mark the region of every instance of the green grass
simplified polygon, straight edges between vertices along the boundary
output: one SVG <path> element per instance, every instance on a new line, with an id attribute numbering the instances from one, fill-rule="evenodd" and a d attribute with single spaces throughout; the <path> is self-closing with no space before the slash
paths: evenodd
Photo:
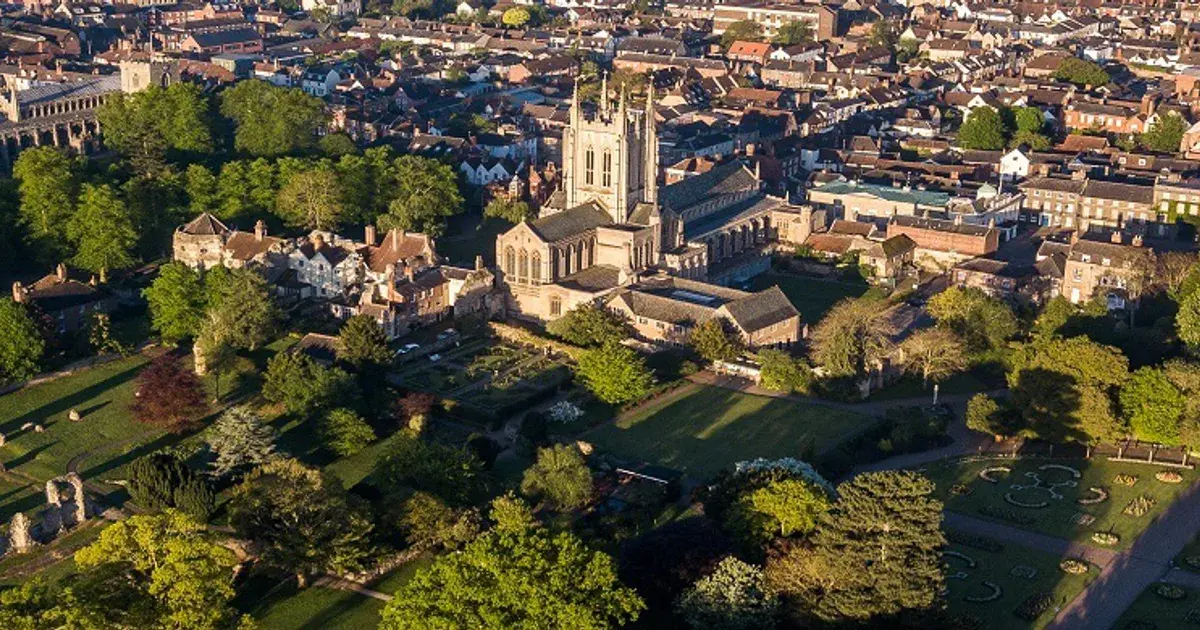
<path id="1" fill-rule="evenodd" d="M 1200 573 L 1200 566 L 1192 566 L 1187 563 L 1187 558 L 1192 557 L 1200 558 L 1200 536 L 1197 536 L 1186 546 L 1174 560 L 1175 566 L 1185 570 Z"/>
<path id="2" fill-rule="evenodd" d="M 1095 532 L 1112 532 L 1121 537 L 1117 549 L 1127 548 L 1155 517 L 1196 479 L 1195 471 L 1181 470 L 1185 482 L 1178 484 L 1168 484 L 1157 481 L 1154 474 L 1162 469 L 1157 466 L 1114 462 L 1098 458 L 1091 460 L 1050 460 L 1038 459 L 992 460 L 968 462 L 953 461 L 932 465 L 924 471 L 937 485 L 936 493 L 949 510 L 1059 537 L 1092 544 L 1091 535 Z M 1047 484 L 1070 480 L 1069 472 L 1055 470 L 1039 471 L 1039 467 L 1046 464 L 1065 465 L 1075 468 L 1082 476 L 1075 487 L 1060 487 L 1061 499 L 1055 499 L 1044 489 L 1012 489 L 1013 484 L 1025 485 L 1034 483 L 1025 473 L 1036 472 Z M 992 518 L 979 512 L 986 506 L 1008 509 L 1019 515 L 1034 519 L 1032 523 L 1025 524 Z M 1139 517 L 1122 513 L 1133 499 L 1143 494 L 1157 501 L 1148 513 Z M 994 484 L 980 479 L 978 474 L 983 468 L 1009 465 L 1013 470 Z M 1076 502 L 1080 497 L 1090 496 L 1089 487 L 1100 487 L 1108 492 L 1110 498 L 1098 504 L 1082 505 Z M 1025 503 L 1048 502 L 1048 506 L 1041 508 L 1017 507 L 1006 502 L 1004 495 L 1011 492 L 1014 498 Z M 1114 482 L 1114 477 L 1122 473 L 1138 476 L 1137 482 L 1131 488 Z M 1072 524 L 1072 517 L 1078 513 L 1088 513 L 1096 519 L 1086 526 Z M 971 491 L 966 496 L 956 496 L 949 490 L 956 484 L 967 485 Z"/>
<path id="3" fill-rule="evenodd" d="M 870 395 L 869 400 L 874 401 L 907 399 L 912 398 L 928 398 L 932 401 L 932 385 L 925 387 L 920 378 L 906 377 Z M 990 384 L 971 372 L 954 374 L 939 385 L 939 395 L 947 395 L 986 391 L 997 388 L 996 384 Z"/>
<path id="4" fill-rule="evenodd" d="M 256 579 L 244 588 L 235 602 L 242 611 L 254 617 L 260 630 L 358 630 L 377 627 L 385 602 L 355 593 L 314 586 L 298 591 L 291 581 L 267 589 L 262 586 L 263 579 Z"/>
<path id="5" fill-rule="evenodd" d="M 1153 627 L 1163 629 L 1196 627 L 1200 622 L 1200 613 L 1195 614 L 1196 620 L 1188 621 L 1187 616 L 1193 610 L 1200 610 L 1200 592 L 1188 589 L 1183 589 L 1188 593 L 1184 599 L 1174 601 L 1165 599 L 1154 592 L 1155 585 L 1151 585 L 1139 595 L 1135 601 L 1124 613 L 1114 626 L 1115 630 L 1123 630 L 1131 623 L 1137 621 L 1153 623 Z"/>
<path id="6" fill-rule="evenodd" d="M 800 313 L 802 322 L 817 323 L 834 304 L 844 298 L 850 297 L 854 298 L 866 296 L 883 297 L 882 291 L 864 284 L 825 280 L 791 275 L 780 275 L 768 272 L 755 277 L 752 282 L 751 289 L 758 292 L 777 284 Z"/>
<path id="7" fill-rule="evenodd" d="M 432 564 L 435 558 L 431 555 L 421 555 L 400 566 L 389 573 L 385 574 L 370 584 L 368 588 L 391 595 L 395 593 L 398 589 L 409 581 L 419 570 Z"/>
<path id="8" fill-rule="evenodd" d="M 367 479 L 374 473 L 393 443 L 402 436 L 402 432 L 397 432 L 368 446 L 356 454 L 339 459 L 326 466 L 324 470 L 341 479 L 345 488 L 350 488 Z"/>
<path id="9" fill-rule="evenodd" d="M 1094 565 L 1086 575 L 1068 575 L 1058 568 L 1060 557 L 1006 543 L 1002 551 L 992 552 L 951 544 L 946 549 L 964 554 L 977 564 L 972 568 L 962 559 L 945 556 L 947 593 L 946 600 L 950 612 L 959 615 L 970 615 L 983 621 L 982 627 L 991 630 L 1021 630 L 1044 627 L 1054 618 L 1056 606 L 1062 606 L 1076 597 L 1099 573 Z M 1028 597 L 1036 592 L 1050 592 L 1056 604 L 1031 624 L 1014 614 L 1014 610 Z M 989 593 L 989 589 L 981 584 L 986 581 L 1001 587 L 1001 596 L 994 601 L 978 603 L 965 601 L 963 597 L 980 597 Z M 1031 567 L 1037 571 L 1032 580 L 1012 575 L 1011 570 L 1019 565 Z M 966 578 L 951 578 L 957 574 L 966 574 Z"/>
<path id="10" fill-rule="evenodd" d="M 477 228 L 473 227 L 467 234 L 452 234 L 438 239 L 437 246 L 439 255 L 448 259 L 452 265 L 473 268 L 475 255 L 482 255 L 486 264 L 491 264 L 495 259 L 495 249 L 496 237 L 510 229 L 514 225 L 501 219 L 491 218 L 480 222 Z"/>
<path id="11" fill-rule="evenodd" d="M 69 459 L 83 453 L 91 453 L 79 473 L 86 479 L 103 477 L 138 456 L 160 447 L 164 434 L 133 419 L 128 407 L 132 403 L 137 372 L 149 361 L 145 356 L 137 355 L 97 366 L 51 382 L 23 389 L 0 397 L 0 430 L 6 435 L 6 443 L 0 450 L 0 459 L 9 470 L 20 474 L 6 476 L 7 483 L 0 485 L 0 520 L 7 521 L 13 513 L 39 507 L 42 500 L 14 487 L 22 475 L 42 481 L 65 474 Z M 78 409 L 85 416 L 81 423 L 68 422 L 66 416 L 71 409 Z M 42 424 L 46 429 L 43 433 L 19 429 L 26 423 Z"/>
<path id="12" fill-rule="evenodd" d="M 857 430 L 868 418 L 853 413 L 767 397 L 748 395 L 720 388 L 689 385 L 676 392 L 584 437 L 601 448 L 621 458 L 647 461 L 685 471 L 698 478 L 705 478 L 738 461 L 755 458 L 804 457 L 807 452 L 824 450 Z"/>

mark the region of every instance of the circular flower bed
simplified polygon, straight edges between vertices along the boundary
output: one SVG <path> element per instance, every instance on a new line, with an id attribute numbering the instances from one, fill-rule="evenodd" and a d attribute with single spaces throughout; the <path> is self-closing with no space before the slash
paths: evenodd
<path id="1" fill-rule="evenodd" d="M 1183 477 L 1179 473 L 1172 471 L 1161 471 L 1155 474 L 1155 478 L 1162 483 L 1175 484 L 1181 483 L 1183 481 Z"/>
<path id="2" fill-rule="evenodd" d="M 1196 570 L 1200 570 L 1200 555 L 1196 555 L 1192 556 L 1188 556 L 1185 560 L 1185 563 L 1191 568 Z"/>
<path id="3" fill-rule="evenodd" d="M 953 484 L 950 489 L 950 493 L 955 496 L 967 496 L 972 492 L 972 488 L 970 486 L 963 484 Z"/>
<path id="4" fill-rule="evenodd" d="M 1184 599 L 1188 593 L 1182 588 L 1172 584 L 1164 583 L 1160 583 L 1155 586 L 1154 591 L 1156 595 L 1165 599 L 1176 601 Z"/>
<path id="5" fill-rule="evenodd" d="M 1105 489 L 1098 487 L 1089 487 L 1088 490 L 1094 496 L 1085 496 L 1077 499 L 1077 503 L 1081 505 L 1092 505 L 1101 503 L 1107 500 L 1109 496 L 1107 491 Z"/>
<path id="6" fill-rule="evenodd" d="M 1012 469 L 1007 466 L 996 466 L 983 469 L 978 475 L 980 479 L 995 484 L 1000 482 L 996 475 L 1001 473 L 1006 474 L 1010 473 Z"/>
<path id="7" fill-rule="evenodd" d="M 1004 493 L 1004 500 L 1010 504 L 1018 507 L 1034 509 L 1043 508 L 1047 507 L 1049 505 L 1048 501 L 1030 502 L 1024 502 L 1012 496 L 1012 493 Z"/>
<path id="8" fill-rule="evenodd" d="M 955 558 L 964 562 L 967 564 L 968 568 L 974 568 L 977 566 L 977 562 L 972 558 L 962 553 L 950 550 L 948 550 L 943 552 L 943 556 Z"/>
<path id="9" fill-rule="evenodd" d="M 1039 470 L 1045 471 L 1052 470 L 1057 470 L 1066 472 L 1071 475 L 1074 479 L 1079 479 L 1082 475 L 1080 471 L 1074 468 L 1068 466 L 1056 464 L 1047 464 L 1039 467 Z"/>
<path id="10" fill-rule="evenodd" d="M 975 603 L 985 603 L 997 600 L 1002 596 L 1002 589 L 997 585 L 991 582 L 985 581 L 981 584 L 990 591 L 988 594 L 980 596 L 965 596 L 963 599 L 968 602 Z"/>
<path id="11" fill-rule="evenodd" d="M 1110 532 L 1096 532 L 1092 534 L 1091 539 L 1098 544 L 1106 546 L 1112 546 L 1117 544 L 1120 540 L 1118 536 Z"/>
<path id="12" fill-rule="evenodd" d="M 1059 563 L 1059 567 L 1063 572 L 1074 575 L 1080 575 L 1088 572 L 1089 566 L 1084 562 L 1079 560 L 1067 558 L 1069 559 L 1064 559 Z"/>

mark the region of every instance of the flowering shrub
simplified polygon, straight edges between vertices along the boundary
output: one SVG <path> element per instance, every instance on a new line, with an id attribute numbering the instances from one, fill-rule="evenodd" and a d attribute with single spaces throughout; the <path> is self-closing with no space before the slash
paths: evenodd
<path id="1" fill-rule="evenodd" d="M 579 407 L 567 400 L 563 400 L 550 407 L 547 413 L 548 417 L 552 422 L 564 424 L 572 422 L 585 415 Z"/>
<path id="2" fill-rule="evenodd" d="M 1186 598 L 1187 592 L 1182 588 L 1172 584 L 1164 583 L 1160 583 L 1156 585 L 1154 590 L 1157 595 L 1168 600 L 1181 600 Z"/>
<path id="3" fill-rule="evenodd" d="M 1183 482 L 1183 477 L 1179 473 L 1172 471 L 1159 471 L 1155 476 L 1158 481 L 1170 484 L 1177 484 Z"/>
<path id="4" fill-rule="evenodd" d="M 739 462 L 734 465 L 734 475 L 741 475 L 764 471 L 781 469 L 819 485 L 832 496 L 834 492 L 834 486 L 809 464 L 798 459 L 785 457 L 777 460 L 768 460 L 764 458 Z"/>
<path id="5" fill-rule="evenodd" d="M 1116 545 L 1119 541 L 1119 537 L 1117 535 L 1110 532 L 1096 532 L 1092 534 L 1091 539 L 1098 544 L 1108 546 Z"/>
<path id="6" fill-rule="evenodd" d="M 1079 560 L 1067 558 L 1059 562 L 1059 567 L 1063 572 L 1074 575 L 1080 575 L 1088 572 L 1089 568 L 1087 563 Z"/>
<path id="7" fill-rule="evenodd" d="M 1122 474 L 1115 475 L 1114 479 L 1114 483 L 1128 487 L 1134 486 L 1137 482 L 1139 478 L 1135 475 L 1126 474 Z"/>
<path id="8" fill-rule="evenodd" d="M 970 486 L 963 484 L 953 484 L 950 489 L 950 493 L 955 496 L 967 496 L 972 492 L 972 488 Z"/>
<path id="9" fill-rule="evenodd" d="M 1145 495 L 1134 498 L 1124 509 L 1123 513 L 1130 516 L 1139 517 L 1143 516 L 1149 512 L 1156 503 L 1155 499 Z"/>

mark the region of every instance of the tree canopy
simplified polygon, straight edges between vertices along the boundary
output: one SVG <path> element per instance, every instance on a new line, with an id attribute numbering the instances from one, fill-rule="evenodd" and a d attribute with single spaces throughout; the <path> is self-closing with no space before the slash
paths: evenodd
<path id="1" fill-rule="evenodd" d="M 1181 150 L 1182 139 L 1189 126 L 1187 122 L 1177 113 L 1173 111 L 1166 111 L 1160 113 L 1148 129 L 1140 138 L 1140 143 L 1148 149 L 1159 152 L 1175 154 Z"/>
<path id="2" fill-rule="evenodd" d="M 307 229 L 330 230 L 336 228 L 345 212 L 342 202 L 339 177 L 331 168 L 318 166 L 293 175 L 279 191 L 276 206 L 278 213 L 288 225 Z"/>
<path id="3" fill-rule="evenodd" d="M 640 399 L 648 393 L 653 382 L 653 376 L 646 367 L 643 359 L 632 349 L 619 343 L 609 341 L 599 347 L 582 353 L 575 368 L 577 374 L 591 393 L 604 402 L 611 404 L 620 404 Z"/>
<path id="4" fill-rule="evenodd" d="M 234 145 L 237 150 L 255 156 L 276 156 L 305 151 L 314 146 L 318 129 L 325 121 L 324 103 L 319 99 L 308 95 L 298 88 L 282 88 L 260 80 L 244 80 L 221 92 L 220 101 L 220 113 L 235 122 Z"/>
<path id="5" fill-rule="evenodd" d="M 763 37 L 763 26 L 754 20 L 742 20 L 731 23 L 722 34 L 720 39 L 721 45 L 724 49 L 728 50 L 733 43 L 737 41 L 749 41 L 753 42 L 762 41 Z"/>
<path id="6" fill-rule="evenodd" d="M 172 261 L 160 267 L 159 272 L 150 286 L 143 290 L 150 311 L 151 325 L 167 342 L 177 342 L 196 335 L 204 316 L 204 310 L 207 304 L 200 275 L 182 262 Z"/>
<path id="7" fill-rule="evenodd" d="M 248 406 L 236 406 L 228 409 L 206 430 L 203 436 L 208 448 L 216 456 L 210 464 L 210 469 L 213 475 L 221 477 L 245 471 L 268 462 L 276 452 L 277 431 Z"/>
<path id="8" fill-rule="evenodd" d="M 1067 57 L 1055 72 L 1054 78 L 1060 80 L 1069 82 L 1082 87 L 1086 86 L 1099 87 L 1109 84 L 1110 77 L 1098 64 L 1075 57 Z"/>
<path id="9" fill-rule="evenodd" d="M 582 507 L 591 499 L 593 492 L 591 473 L 579 450 L 573 445 L 557 445 L 538 449 L 536 461 L 524 474 L 521 485 L 522 492 L 533 497 L 540 497 L 552 508 L 559 511 L 566 511 Z"/>
<path id="10" fill-rule="evenodd" d="M 84 184 L 81 189 L 78 208 L 67 225 L 66 234 L 75 247 L 76 252 L 72 259 L 73 263 L 86 270 L 103 275 L 109 270 L 121 269 L 132 265 L 135 261 L 133 252 L 137 242 L 137 234 L 130 211 L 117 191 L 107 184 L 100 185 Z"/>
<path id="11" fill-rule="evenodd" d="M 700 579 L 679 598 L 676 607 L 680 615 L 693 630 L 769 630 L 775 627 L 779 609 L 779 600 L 766 589 L 763 574 L 760 568 L 730 556 L 721 561 L 711 574 Z"/>
<path id="12" fill-rule="evenodd" d="M 586 347 L 595 347 L 611 342 L 618 342 L 630 336 L 631 332 L 627 319 L 619 313 L 596 304 L 584 303 L 569 310 L 562 316 L 546 324 L 547 332 L 571 344 Z"/>
<path id="13" fill-rule="evenodd" d="M 695 326 L 689 336 L 689 343 L 699 356 L 709 361 L 728 361 L 738 358 L 746 349 L 740 333 L 724 318 L 713 317 Z"/>
<path id="14" fill-rule="evenodd" d="M 1085 337 L 1074 337 L 1069 339 L 1055 339 L 1027 344 L 1013 354 L 1007 379 L 1012 392 L 1012 401 L 1035 434 L 1046 438 L 1091 441 L 1120 437 L 1121 424 L 1115 413 L 1112 397 L 1128 376 L 1128 360 L 1118 349 L 1096 343 Z"/>
<path id="15" fill-rule="evenodd" d="M 150 174 L 159 172 L 171 157 L 195 157 L 212 153 L 214 149 L 213 122 L 210 103 L 201 86 L 195 83 L 179 81 L 165 88 L 153 85 L 139 92 L 128 94 L 118 93 L 97 109 L 97 117 L 103 128 L 105 143 L 128 158 L 137 171 Z"/>
<path id="16" fill-rule="evenodd" d="M 998 348 L 1018 332 L 1017 320 L 1011 309 L 1004 302 L 989 296 L 979 289 L 953 286 L 929 299 L 928 312 L 937 320 L 938 325 L 957 333 L 972 351 L 978 351 Z"/>
<path id="17" fill-rule="evenodd" d="M 388 346 L 387 337 L 377 321 L 368 315 L 360 314 L 348 319 L 339 332 L 338 358 L 358 369 L 370 366 L 384 366 L 390 363 L 392 354 Z"/>
<path id="18" fill-rule="evenodd" d="M 131 408 L 138 421 L 172 432 L 182 433 L 195 427 L 203 413 L 207 410 L 206 395 L 195 373 L 185 367 L 177 356 L 167 353 L 157 358 L 139 373 L 137 380 L 137 390 Z"/>
<path id="19" fill-rule="evenodd" d="M 942 328 L 918 330 L 900 344 L 903 353 L 905 370 L 921 376 L 923 383 L 938 382 L 966 368 L 968 364 L 965 345 L 956 333 Z"/>
<path id="20" fill-rule="evenodd" d="M 879 303 L 868 299 L 845 299 L 835 304 L 813 330 L 814 358 L 833 375 L 850 376 L 862 376 L 874 360 L 883 356 L 890 347 L 885 309 L 879 307 Z"/>
<path id="21" fill-rule="evenodd" d="M 990 106 L 981 106 L 972 110 L 958 131 L 958 145 L 964 149 L 981 150 L 998 150 L 1005 147 L 1005 127 L 999 112 Z"/>
<path id="22" fill-rule="evenodd" d="M 29 379 L 37 374 L 45 347 L 45 342 L 26 306 L 4 297 L 0 302 L 0 383 L 7 384 Z"/>
<path id="23" fill-rule="evenodd" d="M 1181 416 L 1185 410 L 1184 396 L 1162 369 L 1148 366 L 1134 371 L 1121 389 L 1119 399 L 1123 413 L 1135 437 L 1140 440 L 1173 446 L 1179 444 Z"/>
<path id="24" fill-rule="evenodd" d="M 433 159 L 410 155 L 406 155 L 395 159 L 392 168 L 392 176 L 397 185 L 386 213 L 378 218 L 379 227 L 384 230 L 395 228 L 418 231 L 435 236 L 441 235 L 445 230 L 447 218 L 462 211 L 463 200 L 458 188 L 456 177 L 450 167 Z"/>
<path id="25" fill-rule="evenodd" d="M 74 207 L 79 184 L 79 161 L 54 146 L 30 147 L 21 151 L 13 166 L 13 176 L 18 183 L 20 217 L 31 243 L 44 262 L 59 262 L 67 240 L 65 232 Z"/>
<path id="26" fill-rule="evenodd" d="M 777 29 L 777 33 L 772 43 L 782 46 L 788 46 L 812 42 L 814 38 L 813 28 L 809 22 L 802 20 L 794 20 L 784 24 Z"/>

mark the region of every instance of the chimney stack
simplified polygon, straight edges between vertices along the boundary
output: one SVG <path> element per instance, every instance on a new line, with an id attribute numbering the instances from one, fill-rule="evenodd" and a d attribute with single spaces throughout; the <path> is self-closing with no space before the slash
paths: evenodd
<path id="1" fill-rule="evenodd" d="M 483 270 L 484 266 L 483 256 L 478 254 L 475 258 L 475 271 L 479 271 Z"/>
<path id="2" fill-rule="evenodd" d="M 323 247 L 324 243 L 324 239 L 322 235 L 318 232 L 313 232 L 310 236 L 310 242 L 312 243 L 314 250 L 319 250 Z"/>
<path id="3" fill-rule="evenodd" d="M 1110 239 L 1113 244 L 1122 244 L 1123 239 L 1121 231 L 1118 229 L 1112 232 Z"/>
<path id="4" fill-rule="evenodd" d="M 257 242 L 262 242 L 266 236 L 267 232 L 267 228 L 265 222 L 261 219 L 256 222 L 254 230 L 255 238 Z"/>
<path id="5" fill-rule="evenodd" d="M 392 247 L 398 250 L 406 235 L 406 231 L 403 229 L 395 228 L 391 231 Z"/>
<path id="6" fill-rule="evenodd" d="M 376 229 L 373 224 L 369 224 L 365 226 L 365 233 L 364 237 L 365 243 L 369 246 L 376 246 Z"/>
<path id="7" fill-rule="evenodd" d="M 1131 245 L 1135 247 L 1143 247 L 1143 236 L 1140 234 L 1135 234 L 1131 240 Z"/>
<path id="8" fill-rule="evenodd" d="M 958 225 L 962 225 L 963 223 L 963 216 L 961 213 L 955 215 L 953 220 L 953 224 L 957 226 Z"/>
<path id="9" fill-rule="evenodd" d="M 21 282 L 17 281 L 12 284 L 12 298 L 15 303 L 24 303 L 26 296 L 26 291 Z"/>
<path id="10" fill-rule="evenodd" d="M 56 276 L 60 282 L 67 280 L 67 269 L 65 263 L 59 263 L 56 268 Z"/>

